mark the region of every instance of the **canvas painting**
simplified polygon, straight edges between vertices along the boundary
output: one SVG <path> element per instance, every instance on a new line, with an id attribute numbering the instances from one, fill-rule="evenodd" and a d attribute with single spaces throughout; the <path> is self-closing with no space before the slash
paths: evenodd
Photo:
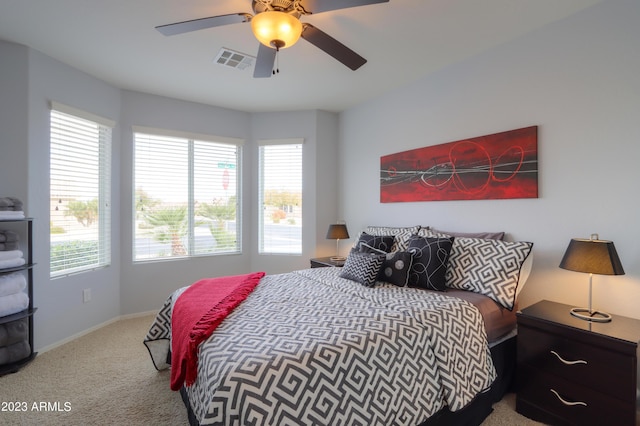
<path id="1" fill-rule="evenodd" d="M 537 126 L 524 128 L 396 153 L 380 157 L 380 199 L 381 203 L 428 201 L 495 199 L 538 198 Z"/>

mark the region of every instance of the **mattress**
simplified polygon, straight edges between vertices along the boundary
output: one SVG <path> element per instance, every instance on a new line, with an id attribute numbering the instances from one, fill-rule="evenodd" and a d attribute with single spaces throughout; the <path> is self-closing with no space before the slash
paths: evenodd
<path id="1" fill-rule="evenodd" d="M 453 289 L 447 289 L 445 294 L 465 300 L 473 304 L 481 313 L 487 335 L 487 339 L 490 346 L 500 342 L 505 338 L 513 334 L 516 328 L 516 319 L 517 305 L 510 311 L 494 301 L 494 300 L 484 295 L 468 291 Z"/>

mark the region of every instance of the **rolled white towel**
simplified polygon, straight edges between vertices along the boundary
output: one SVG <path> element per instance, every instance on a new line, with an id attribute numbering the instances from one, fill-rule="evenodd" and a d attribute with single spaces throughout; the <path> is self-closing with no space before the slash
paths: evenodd
<path id="1" fill-rule="evenodd" d="M 18 267 L 24 265 L 26 262 L 24 258 L 14 258 L 16 259 L 4 260 L 0 260 L 0 269 L 5 269 L 9 268 Z"/>
<path id="2" fill-rule="evenodd" d="M 7 251 L 14 250 L 18 249 L 18 242 L 16 241 L 12 241 L 14 242 L 0 242 L 0 251 Z"/>
<path id="3" fill-rule="evenodd" d="M 0 231 L 0 242 L 15 242 L 19 241 L 19 236 L 16 232 L 7 230 L 3 230 L 5 231 Z"/>
<path id="4" fill-rule="evenodd" d="M 22 292 L 14 294 L 0 297 L 0 317 L 10 315 L 21 311 L 27 309 L 29 302 L 29 298 L 27 294 Z"/>
<path id="5" fill-rule="evenodd" d="M 4 197 L 0 197 L 0 209 L 22 210 L 22 208 L 23 204 L 21 200 L 15 197 L 11 196 L 6 196 Z"/>
<path id="6" fill-rule="evenodd" d="M 24 273 L 19 272 L 15 272 L 10 274 L 4 275 L 0 275 L 0 297 L 21 292 L 25 289 L 27 284 L 26 279 Z"/>
<path id="7" fill-rule="evenodd" d="M 8 251 L 0 251 L 0 261 L 16 259 L 17 258 L 21 258 L 24 256 L 22 251 L 20 250 L 10 250 Z"/>

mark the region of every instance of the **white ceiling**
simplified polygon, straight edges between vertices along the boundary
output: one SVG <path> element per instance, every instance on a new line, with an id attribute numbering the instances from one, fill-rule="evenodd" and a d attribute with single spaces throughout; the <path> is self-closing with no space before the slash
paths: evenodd
<path id="1" fill-rule="evenodd" d="M 26 45 L 107 82 L 117 87 L 250 112 L 319 109 L 338 112 L 526 33 L 576 13 L 603 0 L 394 0 L 384 3 L 327 12 L 302 18 L 340 41 L 366 58 L 369 62 L 354 72 L 304 40 L 279 53 L 279 75 L 265 79 L 253 79 L 253 69 L 239 70 L 216 64 L 213 60 L 221 46 L 256 56 L 258 45 L 251 32 L 250 24 L 236 24 L 168 37 L 162 35 L 153 28 L 159 25 L 217 15 L 251 11 L 251 0 L 0 0 L 0 39 Z"/>

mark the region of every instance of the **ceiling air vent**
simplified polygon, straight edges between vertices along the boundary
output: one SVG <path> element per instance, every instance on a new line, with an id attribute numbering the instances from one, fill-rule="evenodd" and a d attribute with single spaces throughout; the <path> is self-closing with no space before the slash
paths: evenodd
<path id="1" fill-rule="evenodd" d="M 252 66 L 255 60 L 255 57 L 242 53 L 223 47 L 220 50 L 214 60 L 216 63 L 233 68 L 244 70 L 244 69 Z"/>

